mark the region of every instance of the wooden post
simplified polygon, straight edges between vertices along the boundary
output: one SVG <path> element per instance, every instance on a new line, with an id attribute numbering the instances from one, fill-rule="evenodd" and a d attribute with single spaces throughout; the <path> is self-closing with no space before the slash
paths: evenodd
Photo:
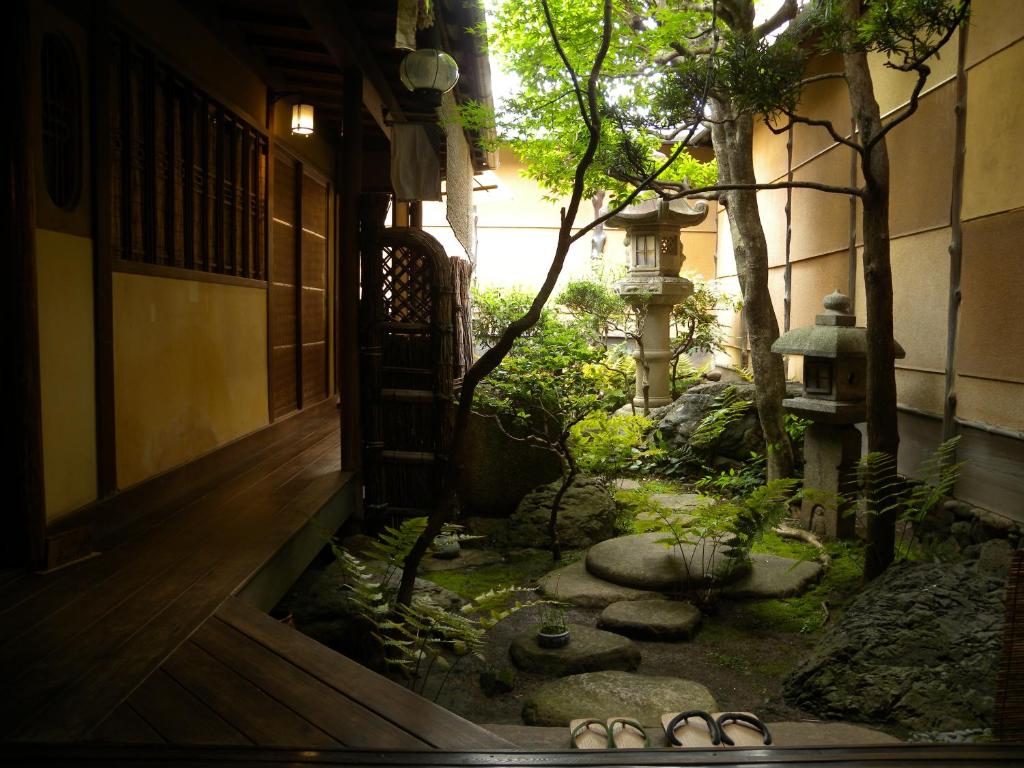
<path id="1" fill-rule="evenodd" d="M 358 199 L 362 186 L 363 131 L 362 124 L 363 76 L 359 70 L 347 70 L 344 76 L 342 148 L 337 183 L 341 205 L 336 252 L 337 266 L 335 273 L 336 319 L 336 379 L 340 401 L 341 459 L 343 469 L 356 471 L 361 468 L 362 443 L 360 413 L 359 299 L 360 293 L 360 268 Z"/>
<path id="2" fill-rule="evenodd" d="M 39 344 L 35 241 L 35 211 L 32 168 L 32 153 L 26 150 L 36 145 L 29 132 L 30 98 L 30 15 L 26 0 L 17 0 L 9 9 L 4 56 L 10 91 L 10 135 L 1 148 L 7 180 L 4 204 L 0 205 L 6 256 L 7 273 L 3 282 L 5 294 L 2 302 L 6 337 L 9 341 L 9 375 L 4 376 L 9 422 L 3 432 L 8 445 L 5 476 L 7 497 L 0 545 L 4 565 L 42 565 L 44 558 L 45 518 L 41 416 Z"/>
<path id="3" fill-rule="evenodd" d="M 414 201 L 409 204 L 409 226 L 418 229 L 422 229 L 423 223 L 423 210 L 421 201 Z"/>
<path id="4" fill-rule="evenodd" d="M 103 0 L 94 1 L 90 42 L 91 78 L 90 131 L 92 184 L 91 188 L 94 267 L 94 306 L 96 393 L 97 491 L 100 499 L 117 491 L 116 458 L 113 330 L 113 258 L 112 203 L 111 112 L 113 108 L 111 89 L 111 36 L 108 4 Z M 122 256 L 130 257 L 129 243 L 122 241 Z M 122 167 L 130 167 L 126 149 L 122 157 Z M 122 196 L 129 201 L 130 196 L 126 190 Z M 129 142 L 124 138 L 124 147 Z"/>
<path id="5" fill-rule="evenodd" d="M 943 420 L 943 442 L 952 438 L 958 433 L 956 421 L 956 352 L 959 312 L 961 300 L 961 279 L 963 248 L 962 217 L 965 165 L 967 102 L 967 74 L 965 70 L 969 24 L 962 24 L 959 31 L 958 67 L 956 85 L 956 105 L 955 142 L 950 220 L 951 232 L 951 241 L 948 249 L 950 257 L 949 288 Z"/>

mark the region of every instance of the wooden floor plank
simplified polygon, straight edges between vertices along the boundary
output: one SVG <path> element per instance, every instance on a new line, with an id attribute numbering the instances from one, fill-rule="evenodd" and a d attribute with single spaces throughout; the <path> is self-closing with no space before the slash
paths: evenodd
<path id="1" fill-rule="evenodd" d="M 163 665 L 163 669 L 180 684 L 218 713 L 258 746 L 322 748 L 340 745 L 337 741 L 216 659 L 191 641 L 184 645 Z"/>
<path id="2" fill-rule="evenodd" d="M 192 641 L 270 695 L 328 734 L 345 747 L 392 749 L 425 749 L 429 745 L 317 679 L 213 616 L 193 636 Z"/>
<path id="3" fill-rule="evenodd" d="M 258 484 L 265 484 L 268 477 L 288 468 L 290 460 L 330 437 L 334 430 L 333 419 L 315 424 L 299 439 L 281 443 L 259 463 L 230 482 L 223 484 L 178 511 L 174 519 L 167 521 L 161 526 L 150 520 L 141 522 L 132 536 L 126 536 L 122 543 L 97 558 L 70 566 L 54 574 L 29 574 L 24 581 L 29 585 L 8 596 L 0 587 L 0 639 L 23 633 L 70 602 L 86 597 L 91 589 L 101 588 L 104 582 L 138 559 L 140 551 L 151 551 L 154 536 L 168 542 L 176 536 L 186 536 L 196 531 L 196 521 L 212 516 Z"/>
<path id="4" fill-rule="evenodd" d="M 476 750 L 515 748 L 512 744 L 417 695 L 292 629 L 280 625 L 268 616 L 253 609 L 235 598 L 225 602 L 217 611 L 217 617 L 277 654 L 284 657 L 338 691 L 355 695 L 361 704 L 383 718 L 405 729 L 437 749 Z"/>
<path id="5" fill-rule="evenodd" d="M 162 670 L 156 670 L 114 713 L 128 707 L 139 713 L 165 741 L 175 744 L 198 745 L 249 745 L 253 743 L 231 725 Z"/>
<path id="6" fill-rule="evenodd" d="M 329 439 L 321 441 L 234 500 L 232 508 L 207 521 L 189 519 L 185 536 L 178 536 L 172 531 L 164 540 L 152 542 L 152 546 L 119 572 L 116 590 L 133 588 L 130 597 L 116 606 L 116 612 L 96 618 L 93 626 L 62 625 L 69 653 L 34 654 L 30 657 L 14 653 L 0 657 L 0 670 L 13 665 L 21 671 L 9 678 L 11 695 L 0 703 L 0 731 L 11 714 L 31 712 L 54 697 L 62 687 L 70 684 L 87 669 L 90 659 L 109 656 L 118 645 L 154 617 L 198 579 L 207 574 L 224 558 L 226 544 L 245 546 L 246 537 L 239 538 L 237 528 L 245 524 L 246 515 L 260 509 L 267 515 L 274 515 L 275 509 L 275 486 L 285 487 L 308 469 L 310 456 L 318 460 L 333 447 Z M 38 630 L 23 637 L 32 645 L 38 636 L 40 649 L 53 650 L 44 631 L 50 628 L 44 619 Z M 141 592 L 151 567 L 168 568 L 162 581 L 151 589 Z M 233 556 L 243 558 L 249 553 L 242 549 Z M 163 655 L 169 654 L 174 647 L 167 647 Z M 106 604 L 103 594 L 96 601 Z M 32 658 L 34 663 L 26 665 L 26 658 Z"/>
<path id="7" fill-rule="evenodd" d="M 215 611 L 218 605 L 264 561 L 269 553 L 299 527 L 344 484 L 346 475 L 330 468 L 339 466 L 339 447 L 335 440 L 321 447 L 323 453 L 311 460 L 297 476 L 268 495 L 255 495 L 244 515 L 228 524 L 209 528 L 198 552 L 186 553 L 187 563 L 215 560 L 215 568 L 193 584 L 156 617 L 148 621 L 116 652 L 99 655 L 99 661 L 61 695 L 52 697 L 52 704 L 22 719 L 12 735 L 20 740 L 69 741 L 79 739 L 112 710 L 175 648 Z M 87 655 L 97 657 L 94 649 Z"/>
<path id="8" fill-rule="evenodd" d="M 91 735 L 91 740 L 111 744 L 165 744 L 164 739 L 150 725 L 142 716 L 130 707 L 124 706 L 115 711 L 98 726 Z"/>

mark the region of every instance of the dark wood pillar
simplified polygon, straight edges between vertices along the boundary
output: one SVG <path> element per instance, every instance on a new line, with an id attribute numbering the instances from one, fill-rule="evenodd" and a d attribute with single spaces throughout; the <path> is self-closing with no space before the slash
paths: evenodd
<path id="1" fill-rule="evenodd" d="M 421 201 L 416 201 L 409 203 L 409 226 L 418 229 L 422 229 L 423 223 L 423 210 Z"/>
<path id="2" fill-rule="evenodd" d="M 363 75 L 358 70 L 349 70 L 344 74 L 343 134 L 337 187 L 340 193 L 340 224 L 338 228 L 337 265 L 335 272 L 336 318 L 336 378 L 339 394 L 342 468 L 353 471 L 361 469 L 362 443 L 360 409 L 359 301 L 360 291 L 359 197 L 362 187 L 363 134 L 362 121 Z"/>
<path id="3" fill-rule="evenodd" d="M 27 0 L 16 0 L 9 8 L 3 53 L 9 88 L 8 117 L 11 133 L 7 141 L 0 142 L 3 165 L 6 169 L 5 199 L 0 209 L 7 272 L 2 282 L 4 294 L 2 302 L 5 334 L 8 344 L 8 373 L 3 377 L 8 424 L 3 431 L 7 445 L 4 476 L 7 496 L 3 514 L 4 524 L 0 536 L 0 548 L 4 565 L 42 566 L 44 561 L 45 511 L 43 471 L 35 231 L 36 216 L 33 187 L 31 141 L 28 122 L 30 105 L 29 83 L 30 63 L 29 7 Z"/>
<path id="4" fill-rule="evenodd" d="M 91 101 L 89 108 L 91 123 L 92 217 L 94 265 L 94 297 L 95 359 L 98 495 L 101 499 L 117 491 L 116 465 L 114 367 L 113 338 L 113 298 L 111 202 L 111 142 L 110 42 L 111 38 L 108 3 L 104 0 L 94 0 L 90 39 Z"/>

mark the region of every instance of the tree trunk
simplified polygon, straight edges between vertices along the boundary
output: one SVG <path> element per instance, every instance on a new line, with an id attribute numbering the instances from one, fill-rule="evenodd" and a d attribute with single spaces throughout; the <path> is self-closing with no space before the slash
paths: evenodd
<path id="1" fill-rule="evenodd" d="M 779 337 L 779 328 L 768 288 L 768 260 L 766 240 L 760 218 L 756 192 L 751 190 L 733 190 L 722 193 L 721 200 L 727 209 L 739 281 L 743 297 L 747 330 L 750 340 L 755 389 L 755 402 L 766 443 L 769 480 L 793 476 L 794 468 L 793 452 L 785 429 L 782 402 L 786 392 L 785 370 L 781 356 L 771 351 L 771 345 Z M 719 167 L 719 180 L 726 184 L 755 184 L 752 143 L 752 118 L 748 115 L 737 115 L 719 99 L 710 99 L 713 115 L 712 140 Z"/>
<path id="2" fill-rule="evenodd" d="M 862 145 L 869 148 L 861 159 L 866 191 L 863 201 L 864 276 L 867 313 L 867 418 L 868 450 L 897 457 L 899 445 L 893 322 L 893 288 L 890 255 L 889 224 L 889 163 L 885 138 L 872 143 L 882 128 L 879 107 L 875 98 L 870 71 L 865 53 L 844 54 L 844 65 L 848 81 L 850 102 Z M 894 558 L 895 527 L 898 510 L 893 507 L 893 500 L 876 489 L 894 489 L 895 464 L 887 475 L 873 477 L 867 491 L 869 504 L 873 510 L 889 509 L 888 513 L 876 513 L 868 516 L 864 574 L 870 580 L 882 573 Z"/>
<path id="3" fill-rule="evenodd" d="M 559 451 L 568 471 L 563 475 L 562 482 L 552 501 L 548 526 L 549 537 L 551 542 L 552 559 L 556 562 L 561 561 L 562 551 L 557 529 L 558 511 L 565 494 L 571 486 L 577 475 L 577 467 L 566 444 L 567 436 L 560 443 Z"/>

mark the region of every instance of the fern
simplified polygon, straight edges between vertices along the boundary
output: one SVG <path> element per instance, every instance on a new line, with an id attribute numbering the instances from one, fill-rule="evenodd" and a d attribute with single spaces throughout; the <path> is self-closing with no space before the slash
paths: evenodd
<path id="1" fill-rule="evenodd" d="M 897 461 L 892 455 L 881 452 L 872 452 L 863 457 L 858 464 L 857 473 L 858 483 L 868 502 L 867 514 L 895 514 L 898 521 L 904 524 L 900 538 L 896 545 L 895 557 L 897 561 L 908 558 L 922 521 L 952 492 L 964 463 L 953 461 L 961 438 L 957 436 L 942 443 L 920 466 L 915 479 L 906 479 L 897 474 Z"/>
<path id="2" fill-rule="evenodd" d="M 705 448 L 709 446 L 720 437 L 728 426 L 743 416 L 752 404 L 748 401 L 739 397 L 735 385 L 726 388 L 716 400 L 714 409 L 703 418 L 691 435 L 689 442 L 691 447 L 698 448 Z"/>

